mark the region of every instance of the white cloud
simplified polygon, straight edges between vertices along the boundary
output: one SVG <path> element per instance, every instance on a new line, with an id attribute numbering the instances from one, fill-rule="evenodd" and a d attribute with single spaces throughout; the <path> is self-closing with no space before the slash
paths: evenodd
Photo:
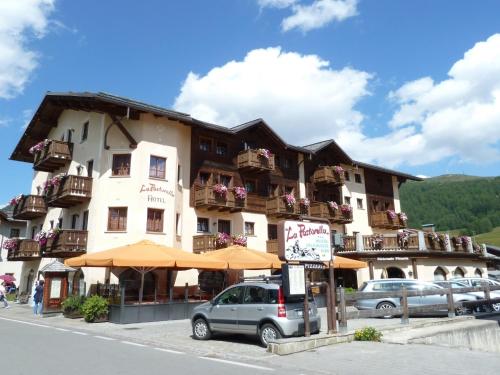
<path id="1" fill-rule="evenodd" d="M 0 2 L 0 98 L 11 98 L 22 92 L 30 77 L 31 72 L 37 67 L 38 54 L 29 48 L 29 43 L 30 37 L 42 38 L 46 34 L 49 23 L 48 17 L 54 8 L 55 0 L 4 0 Z"/>
<path id="2" fill-rule="evenodd" d="M 262 8 L 278 8 L 280 9 L 289 7 L 297 2 L 297 0 L 256 0 L 258 1 L 258 5 Z"/>
<path id="3" fill-rule="evenodd" d="M 289 31 L 295 28 L 299 29 L 304 32 L 320 28 L 334 21 L 338 21 L 339 22 L 351 17 L 357 15 L 357 0 L 315 0 L 311 5 L 303 5 L 297 4 L 292 6 L 293 14 L 283 20 L 281 25 L 284 32 Z"/>
<path id="4" fill-rule="evenodd" d="M 278 48 L 256 49 L 248 53 L 242 61 L 232 61 L 220 67 L 213 68 L 205 76 L 189 73 L 174 104 L 175 109 L 187 112 L 197 118 L 227 126 L 232 126 L 261 117 L 289 142 L 302 145 L 334 136 L 343 131 L 350 132 L 358 132 L 364 116 L 353 108 L 361 98 L 369 94 L 367 86 L 371 77 L 369 73 L 349 68 L 337 70 L 331 68 L 329 63 L 314 55 L 301 55 L 297 53 L 285 52 Z"/>

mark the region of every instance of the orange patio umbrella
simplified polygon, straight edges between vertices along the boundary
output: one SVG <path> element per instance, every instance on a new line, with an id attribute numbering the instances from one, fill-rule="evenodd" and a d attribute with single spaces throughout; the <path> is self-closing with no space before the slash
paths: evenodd
<path id="1" fill-rule="evenodd" d="M 278 256 L 273 254 L 251 249 L 237 245 L 233 245 L 219 250 L 212 251 L 202 254 L 204 258 L 213 260 L 226 262 L 227 266 L 226 268 L 236 270 L 250 270 L 280 268 L 283 262 L 279 260 Z"/>
<path id="2" fill-rule="evenodd" d="M 365 268 L 368 266 L 366 262 L 356 260 L 344 257 L 338 256 L 334 256 L 333 259 L 333 267 L 339 269 L 356 269 Z"/>

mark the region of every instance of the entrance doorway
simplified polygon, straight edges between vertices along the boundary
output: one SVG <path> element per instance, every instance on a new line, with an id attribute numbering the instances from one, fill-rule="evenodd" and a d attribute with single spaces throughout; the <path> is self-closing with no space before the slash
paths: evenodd
<path id="1" fill-rule="evenodd" d="M 405 274 L 400 268 L 396 267 L 388 267 L 386 270 L 387 274 L 387 278 L 406 278 Z"/>
<path id="2" fill-rule="evenodd" d="M 446 272 L 441 267 L 437 267 L 435 271 L 434 272 L 434 280 L 438 281 L 442 281 L 446 280 Z"/>

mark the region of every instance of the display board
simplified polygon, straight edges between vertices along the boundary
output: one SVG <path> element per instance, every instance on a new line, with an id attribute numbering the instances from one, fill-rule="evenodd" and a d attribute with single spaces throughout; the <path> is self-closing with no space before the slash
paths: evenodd
<path id="1" fill-rule="evenodd" d="M 285 296 L 290 296 L 305 295 L 305 270 L 304 265 L 300 265 L 282 264 L 282 275 L 283 289 Z"/>
<path id="2" fill-rule="evenodd" d="M 320 223 L 293 221 L 283 221 L 278 223 L 278 254 L 281 260 L 304 262 L 326 262 L 332 260 L 332 255 L 330 229 L 328 224 Z"/>

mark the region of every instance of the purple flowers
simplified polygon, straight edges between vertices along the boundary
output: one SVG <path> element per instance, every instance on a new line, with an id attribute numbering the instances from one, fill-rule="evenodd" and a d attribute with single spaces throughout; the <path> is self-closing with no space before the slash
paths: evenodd
<path id="1" fill-rule="evenodd" d="M 213 186 L 213 191 L 218 195 L 225 198 L 227 193 L 228 189 L 225 185 L 221 184 L 217 184 Z"/>
<path id="2" fill-rule="evenodd" d="M 18 247 L 18 239 L 6 239 L 3 244 L 3 248 L 7 250 L 16 250 Z"/>
<path id="3" fill-rule="evenodd" d="M 350 205 L 346 204 L 342 204 L 340 208 L 341 208 L 341 212 L 344 214 L 350 214 L 352 211 L 352 207 Z"/>
<path id="4" fill-rule="evenodd" d="M 236 186 L 238 187 L 234 187 L 233 191 L 234 191 L 235 198 L 238 199 L 242 200 L 246 199 L 247 195 L 247 190 L 243 187 L 242 187 Z"/>
<path id="5" fill-rule="evenodd" d="M 58 187 L 64 180 L 67 176 L 64 174 L 59 174 L 55 176 L 51 178 L 50 178 L 45 182 L 43 186 L 44 194 L 47 194 L 49 190 L 50 190 L 55 187 Z"/>
<path id="6" fill-rule="evenodd" d="M 235 245 L 244 246 L 246 247 L 247 245 L 247 237 L 246 237 L 242 235 L 236 235 L 232 237 L 233 244 Z"/>
<path id="7" fill-rule="evenodd" d="M 398 232 L 397 236 L 398 240 L 398 242 L 401 248 L 407 248 L 409 243 L 410 233 L 409 231 L 405 230 L 401 231 L 403 232 Z"/>
<path id="8" fill-rule="evenodd" d="M 224 246 L 228 244 L 231 237 L 229 234 L 222 232 L 218 232 L 215 239 L 217 247 L 218 246 Z"/>
<path id="9" fill-rule="evenodd" d="M 334 166 L 333 169 L 335 173 L 336 173 L 340 176 L 342 176 L 344 172 L 344 169 L 340 166 Z"/>
<path id="10" fill-rule="evenodd" d="M 401 221 L 406 222 L 408 219 L 407 215 L 403 212 L 402 211 L 399 215 Z"/>
<path id="11" fill-rule="evenodd" d="M 397 217 L 397 215 L 394 210 L 387 210 L 386 212 L 389 219 L 391 220 L 395 220 Z"/>
<path id="12" fill-rule="evenodd" d="M 272 155 L 272 154 L 268 149 L 262 148 L 260 148 L 256 150 L 259 157 L 262 157 L 268 160 L 269 160 Z"/>
<path id="13" fill-rule="evenodd" d="M 287 195 L 286 193 L 283 197 L 284 200 L 286 205 L 290 208 L 294 207 L 296 203 L 296 200 L 293 194 L 289 193 Z"/>
<path id="14" fill-rule="evenodd" d="M 377 249 L 381 249 L 383 244 L 383 240 L 384 238 L 382 234 L 376 234 L 371 237 L 371 241 L 372 247 Z"/>
<path id="15" fill-rule="evenodd" d="M 46 246 L 48 239 L 57 239 L 57 238 L 61 232 L 61 228 L 55 228 L 47 231 L 42 230 L 36 234 L 34 239 L 40 243 L 38 244 L 42 247 Z"/>
<path id="16" fill-rule="evenodd" d="M 338 204 L 334 201 L 328 201 L 327 203 L 330 209 L 335 210 L 335 211 L 339 209 L 339 208 Z"/>
<path id="17" fill-rule="evenodd" d="M 310 200 L 307 198 L 301 198 L 299 202 L 301 206 L 302 206 L 306 208 L 308 208 L 310 205 Z"/>
<path id="18" fill-rule="evenodd" d="M 38 143 L 33 146 L 29 149 L 29 153 L 33 155 L 34 154 L 41 151 L 48 145 L 50 141 L 47 139 L 45 139 L 45 140 Z"/>
<path id="19" fill-rule="evenodd" d="M 23 196 L 22 194 L 19 195 L 11 199 L 10 204 L 10 205 L 15 206 L 22 200 Z"/>

